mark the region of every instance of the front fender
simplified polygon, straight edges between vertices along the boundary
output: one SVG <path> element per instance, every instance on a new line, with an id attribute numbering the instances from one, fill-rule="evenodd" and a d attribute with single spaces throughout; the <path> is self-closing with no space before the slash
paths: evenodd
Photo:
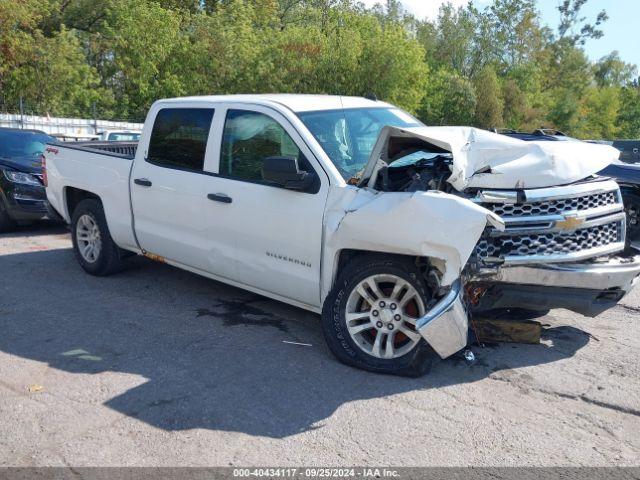
<path id="1" fill-rule="evenodd" d="M 504 222 L 492 212 L 464 198 L 436 191 L 422 192 L 381 192 L 353 187 L 346 192 L 330 191 L 329 202 L 325 219 L 325 248 L 323 266 L 321 300 L 323 301 L 330 290 L 335 277 L 336 259 L 342 249 L 350 249 L 433 258 L 438 260 L 443 269 L 442 286 L 449 286 L 458 278 L 488 223 L 499 229 L 504 229 Z"/>

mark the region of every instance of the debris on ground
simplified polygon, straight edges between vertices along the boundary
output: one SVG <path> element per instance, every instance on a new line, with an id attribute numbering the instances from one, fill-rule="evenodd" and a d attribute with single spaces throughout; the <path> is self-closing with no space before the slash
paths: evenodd
<path id="1" fill-rule="evenodd" d="M 539 344 L 541 336 L 542 324 L 539 322 L 528 320 L 503 320 L 479 318 L 474 320 L 473 325 L 477 338 L 480 343 L 484 342 L 491 343 L 510 343 Z"/>

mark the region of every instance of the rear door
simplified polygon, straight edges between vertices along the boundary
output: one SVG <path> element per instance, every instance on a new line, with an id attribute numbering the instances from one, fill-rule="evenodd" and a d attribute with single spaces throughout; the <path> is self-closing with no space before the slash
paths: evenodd
<path id="1" fill-rule="evenodd" d="M 322 247 L 322 225 L 329 184 L 327 177 L 310 150 L 292 125 L 278 112 L 266 106 L 237 105 L 229 105 L 225 112 L 218 112 L 215 130 L 219 155 L 210 170 L 217 175 L 207 177 L 208 206 L 204 209 L 207 222 L 207 237 L 212 244 L 210 264 L 213 269 L 220 259 L 234 256 L 236 265 L 233 279 L 243 284 L 313 306 L 319 306 L 320 263 Z M 271 156 L 295 156 L 303 170 L 316 172 L 317 184 L 307 192 L 288 190 L 263 181 L 262 166 L 264 158 Z"/>
<path id="2" fill-rule="evenodd" d="M 148 145 L 142 145 L 144 156 L 136 158 L 131 177 L 131 194 L 136 236 L 142 248 L 149 253 L 195 268 L 200 268 L 207 251 L 207 224 L 203 216 L 206 198 L 207 178 L 203 171 L 214 112 L 214 108 L 162 108 L 156 113 Z"/>

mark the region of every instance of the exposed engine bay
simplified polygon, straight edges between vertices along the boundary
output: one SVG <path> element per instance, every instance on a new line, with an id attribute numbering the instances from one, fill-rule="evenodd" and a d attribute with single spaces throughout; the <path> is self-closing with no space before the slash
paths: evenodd
<path id="1" fill-rule="evenodd" d="M 436 190 L 448 193 L 455 193 L 454 188 L 446 181 L 451 175 L 450 166 L 453 160 L 451 153 L 445 152 L 436 152 L 424 149 L 412 150 L 402 152 L 387 165 L 380 170 L 376 184 L 376 189 L 385 192 L 410 192 Z"/>

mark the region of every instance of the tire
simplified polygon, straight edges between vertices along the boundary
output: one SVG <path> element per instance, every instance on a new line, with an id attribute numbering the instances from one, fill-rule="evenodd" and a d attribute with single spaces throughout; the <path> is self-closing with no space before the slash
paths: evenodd
<path id="1" fill-rule="evenodd" d="M 106 276 L 120 271 L 123 267 L 123 251 L 112 240 L 101 203 L 98 199 L 85 199 L 80 202 L 75 209 L 72 216 L 71 231 L 74 252 L 77 260 L 86 273 L 97 276 Z M 92 241 L 94 242 L 93 255 L 87 254 L 86 245 Z"/>
<path id="2" fill-rule="evenodd" d="M 439 358 L 435 352 L 407 321 L 422 315 L 432 296 L 421 273 L 413 262 L 402 257 L 368 254 L 356 258 L 344 268 L 324 303 L 321 322 L 324 336 L 331 351 L 341 362 L 354 367 L 378 373 L 415 377 L 423 376 Z M 405 294 L 413 297 L 403 308 L 391 302 L 396 301 L 400 304 L 404 299 L 403 295 L 393 295 L 396 289 L 391 279 L 399 279 L 395 284 L 406 282 L 413 290 L 408 289 Z M 367 291 L 370 301 L 364 300 L 357 287 L 376 283 L 378 295 L 371 296 L 373 290 Z M 387 349 L 388 337 L 383 337 L 376 350 L 377 337 L 384 334 L 392 336 L 391 349 Z M 389 333 L 384 329 L 395 324 L 396 332 Z M 396 323 L 398 311 L 403 320 Z M 384 343 L 384 351 L 380 349 L 380 343 Z M 364 318 L 352 320 L 362 314 Z M 388 352 L 393 358 L 385 358 Z M 347 311 L 350 317 L 348 326 Z M 380 297 L 384 300 L 381 304 Z"/>
<path id="3" fill-rule="evenodd" d="M 4 233 L 13 231 L 16 227 L 16 222 L 12 219 L 10 217 L 7 211 L 2 199 L 0 199 L 0 233 Z"/>

